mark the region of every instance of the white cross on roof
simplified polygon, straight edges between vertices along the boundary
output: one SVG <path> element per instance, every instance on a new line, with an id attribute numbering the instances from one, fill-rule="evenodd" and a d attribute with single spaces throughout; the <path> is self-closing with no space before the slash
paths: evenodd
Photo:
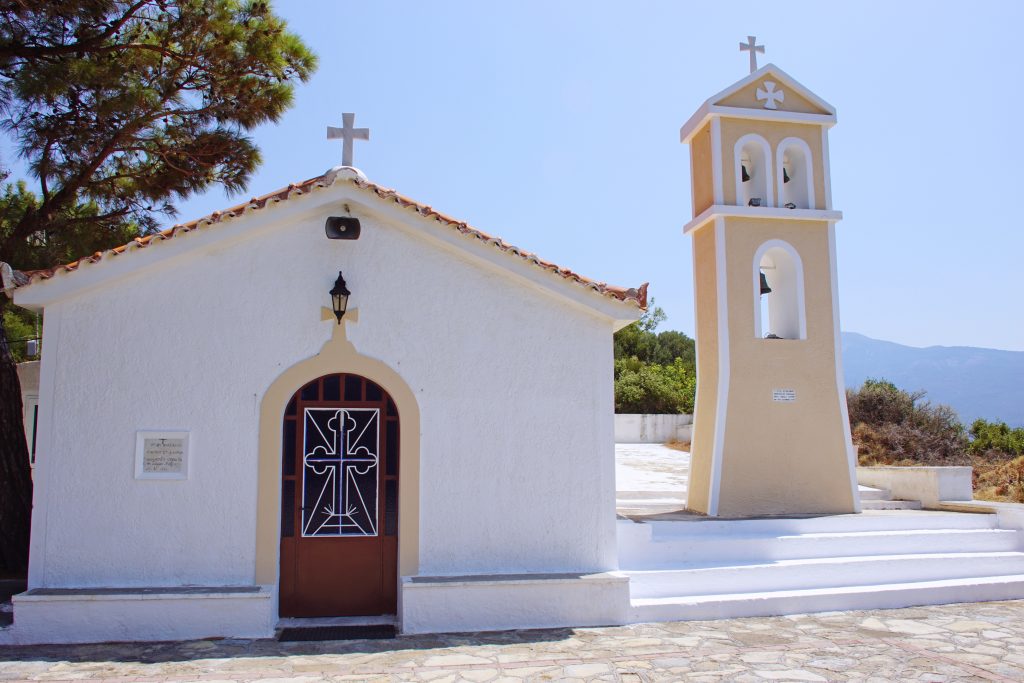
<path id="1" fill-rule="evenodd" d="M 343 113 L 343 128 L 327 126 L 327 139 L 343 139 L 343 158 L 342 162 L 343 166 L 353 167 L 353 143 L 354 139 L 369 140 L 369 128 L 362 128 L 356 129 L 354 126 L 355 113 Z"/>

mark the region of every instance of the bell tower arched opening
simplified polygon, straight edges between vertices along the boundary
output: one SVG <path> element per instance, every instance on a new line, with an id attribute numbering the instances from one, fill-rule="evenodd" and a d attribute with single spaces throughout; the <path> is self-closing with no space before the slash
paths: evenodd
<path id="1" fill-rule="evenodd" d="M 806 142 L 799 138 L 791 137 L 785 139 L 779 144 L 776 157 L 776 173 L 779 190 L 779 204 L 783 207 L 793 209 L 815 209 L 814 185 L 812 157 L 810 149 Z"/>
<path id="2" fill-rule="evenodd" d="M 754 133 L 742 137 L 736 142 L 734 151 L 736 196 L 736 203 L 740 206 L 755 206 L 764 207 L 773 206 L 773 181 L 769 166 L 771 157 L 770 147 L 765 139 Z"/>
<path id="3" fill-rule="evenodd" d="M 807 339 L 804 294 L 803 269 L 799 255 L 791 245 L 780 240 L 772 240 L 761 246 L 755 255 L 753 273 L 755 304 L 754 332 L 756 337 L 767 339 Z"/>

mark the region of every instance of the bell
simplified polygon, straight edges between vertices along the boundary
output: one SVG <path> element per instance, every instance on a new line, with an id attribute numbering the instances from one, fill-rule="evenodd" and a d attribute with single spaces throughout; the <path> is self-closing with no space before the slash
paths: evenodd
<path id="1" fill-rule="evenodd" d="M 760 294 L 762 295 L 767 294 L 772 292 L 772 290 L 769 286 L 765 274 L 762 272 L 760 272 Z"/>
<path id="2" fill-rule="evenodd" d="M 741 182 L 749 182 L 751 178 L 747 170 L 745 165 L 741 165 Z"/>
<path id="3" fill-rule="evenodd" d="M 790 177 L 789 177 L 787 169 L 783 166 L 783 182 L 786 183 L 790 182 Z"/>

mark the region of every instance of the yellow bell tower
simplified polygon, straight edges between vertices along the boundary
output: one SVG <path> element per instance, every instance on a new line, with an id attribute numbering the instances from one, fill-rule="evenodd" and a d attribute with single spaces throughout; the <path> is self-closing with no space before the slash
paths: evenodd
<path id="1" fill-rule="evenodd" d="M 684 228 L 693 239 L 698 377 L 688 508 L 713 516 L 740 517 L 763 515 L 860 512 L 841 365 L 836 271 L 835 224 L 842 216 L 831 207 L 827 130 L 836 122 L 835 109 L 771 63 L 706 101 L 681 129 L 681 140 L 690 146 L 694 218 Z"/>

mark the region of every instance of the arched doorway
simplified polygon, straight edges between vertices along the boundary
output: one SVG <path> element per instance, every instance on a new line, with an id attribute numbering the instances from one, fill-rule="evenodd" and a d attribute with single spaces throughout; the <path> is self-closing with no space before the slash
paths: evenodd
<path id="1" fill-rule="evenodd" d="M 280 617 L 358 616 L 392 614 L 397 612 L 400 421 L 395 402 L 377 383 L 357 374 L 334 373 L 312 380 L 295 392 L 285 410 L 282 427 L 281 476 Z"/>

